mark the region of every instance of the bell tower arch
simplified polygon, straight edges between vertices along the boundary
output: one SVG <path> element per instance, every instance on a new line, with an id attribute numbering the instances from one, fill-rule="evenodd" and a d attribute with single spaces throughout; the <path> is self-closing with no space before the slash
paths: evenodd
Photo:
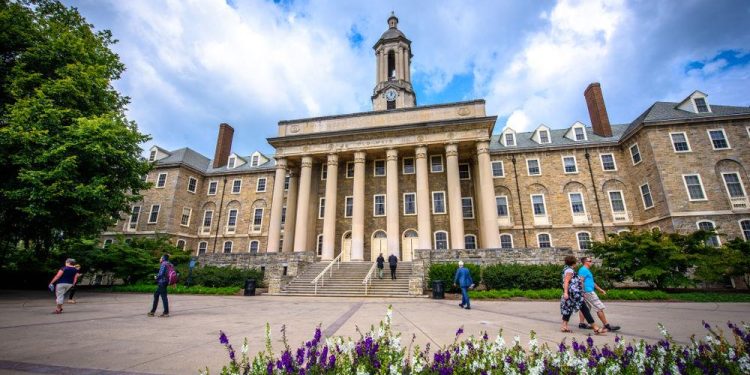
<path id="1" fill-rule="evenodd" d="M 410 67 L 412 55 L 411 50 L 411 42 L 398 28 L 398 19 L 392 11 L 387 21 L 389 27 L 373 47 L 376 59 L 376 84 L 372 94 L 373 111 L 412 107 L 416 106 L 416 97 L 411 84 Z"/>

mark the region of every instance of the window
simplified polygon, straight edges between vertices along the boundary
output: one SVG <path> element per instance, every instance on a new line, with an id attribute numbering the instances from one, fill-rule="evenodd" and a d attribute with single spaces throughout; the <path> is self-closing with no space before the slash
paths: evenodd
<path id="1" fill-rule="evenodd" d="M 602 165 L 602 169 L 605 171 L 617 171 L 616 164 L 613 154 L 600 154 L 600 157 Z"/>
<path id="2" fill-rule="evenodd" d="M 500 217 L 507 217 L 509 214 L 508 205 L 508 201 L 506 196 L 496 196 L 496 203 L 497 215 Z"/>
<path id="3" fill-rule="evenodd" d="M 317 237 L 316 248 L 317 254 L 318 256 L 322 256 L 323 244 L 323 235 L 321 234 L 320 233 Z"/>
<path id="4" fill-rule="evenodd" d="M 532 195 L 531 197 L 534 215 L 537 216 L 546 216 L 546 211 L 544 199 L 544 195 Z"/>
<path id="5" fill-rule="evenodd" d="M 470 169 L 470 165 L 467 163 L 463 163 L 458 165 L 459 169 L 459 178 L 462 180 L 470 180 L 471 178 Z"/>
<path id="6" fill-rule="evenodd" d="M 739 173 L 734 172 L 729 173 L 722 173 L 725 185 L 730 198 L 742 198 L 746 197 L 744 187 L 740 179 Z"/>
<path id="7" fill-rule="evenodd" d="M 710 232 L 715 232 L 715 226 L 713 222 L 709 221 L 701 221 L 697 223 L 697 225 L 699 230 Z M 720 241 L 718 235 L 715 234 L 708 237 L 705 241 L 706 245 L 716 247 L 720 247 Z"/>
<path id="8" fill-rule="evenodd" d="M 176 243 L 176 247 L 181 250 L 184 250 L 186 242 L 184 241 L 186 240 L 178 239 Z"/>
<path id="9" fill-rule="evenodd" d="M 575 129 L 574 127 L 575 139 L 577 141 L 587 140 L 586 139 L 585 129 L 582 127 L 576 127 Z"/>
<path id="10" fill-rule="evenodd" d="M 686 133 L 683 132 L 679 133 L 669 133 L 672 141 L 673 149 L 675 152 L 687 152 L 691 151 L 686 134 Z"/>
<path id="11" fill-rule="evenodd" d="M 148 223 L 151 224 L 156 223 L 158 219 L 159 209 L 160 209 L 160 205 L 152 205 L 151 207 L 151 211 L 149 217 Z"/>
<path id="12" fill-rule="evenodd" d="M 207 249 L 207 242 L 203 241 L 200 241 L 198 247 L 198 254 L 201 255 L 206 253 Z"/>
<path id="13" fill-rule="evenodd" d="M 226 253 L 230 253 L 232 252 L 233 242 L 231 241 L 225 241 L 223 247 L 223 252 Z"/>
<path id="14" fill-rule="evenodd" d="M 196 192 L 197 184 L 197 179 L 193 178 L 194 177 L 189 177 L 188 182 L 187 190 L 192 193 L 194 193 Z"/>
<path id="15" fill-rule="evenodd" d="M 216 181 L 210 181 L 209 184 L 207 195 L 216 195 L 218 182 Z"/>
<path id="16" fill-rule="evenodd" d="M 750 220 L 742 220 L 740 221 L 740 225 L 743 235 L 743 236 L 746 241 L 750 241 Z"/>
<path id="17" fill-rule="evenodd" d="M 251 241 L 250 240 L 249 248 L 249 252 L 252 254 L 257 254 L 259 249 L 259 241 L 255 240 Z"/>
<path id="18" fill-rule="evenodd" d="M 526 159 L 527 163 L 528 175 L 531 176 L 536 176 L 541 175 L 541 171 L 538 159 Z"/>
<path id="19" fill-rule="evenodd" d="M 166 183 L 167 173 L 159 173 L 158 175 L 156 188 L 164 188 Z"/>
<path id="20" fill-rule="evenodd" d="M 477 248 L 476 241 L 476 236 L 472 234 L 464 235 L 465 249 L 475 249 Z"/>
<path id="21" fill-rule="evenodd" d="M 281 228 L 283 229 L 285 224 L 286 218 L 286 213 L 287 207 L 285 206 L 282 207 L 281 218 Z"/>
<path id="22" fill-rule="evenodd" d="M 549 234 L 545 233 L 541 233 L 537 235 L 538 245 L 541 248 L 551 248 L 551 238 Z"/>
<path id="23" fill-rule="evenodd" d="M 139 216 L 141 207 L 139 206 L 134 206 L 132 209 L 129 225 L 129 229 L 136 229 L 138 220 L 139 220 Z"/>
<path id="24" fill-rule="evenodd" d="M 106 248 L 110 246 L 112 244 L 113 240 L 111 239 L 106 239 L 104 242 L 103 247 Z"/>
<path id="25" fill-rule="evenodd" d="M 446 212 L 445 201 L 445 193 L 443 192 L 434 192 L 432 193 L 433 199 L 433 214 L 445 214 Z"/>
<path id="26" fill-rule="evenodd" d="M 344 217 L 349 218 L 351 218 L 353 214 L 353 197 L 351 196 L 346 196 L 345 199 L 345 208 Z"/>
<path id="27" fill-rule="evenodd" d="M 505 177 L 504 176 L 504 166 L 503 161 L 493 161 L 491 164 L 492 168 L 492 172 L 493 178 Z"/>
<path id="28" fill-rule="evenodd" d="M 352 162 L 347 162 L 346 165 L 346 178 L 354 178 L 354 163 Z"/>
<path id="29" fill-rule="evenodd" d="M 630 148 L 631 157 L 632 159 L 633 165 L 638 165 L 641 161 L 641 157 L 639 149 L 638 144 L 633 144 Z"/>
<path id="30" fill-rule="evenodd" d="M 235 167 L 236 159 L 236 157 L 232 156 L 228 158 L 227 168 L 229 168 L 230 169 Z"/>
<path id="31" fill-rule="evenodd" d="M 546 130 L 541 130 L 540 129 L 539 134 L 540 143 L 544 144 L 545 143 L 551 143 L 549 136 L 549 132 Z"/>
<path id="32" fill-rule="evenodd" d="M 574 192 L 576 193 L 569 193 L 569 198 L 571 206 L 571 209 L 574 214 L 579 213 L 585 213 L 585 208 L 583 200 L 582 194 L 578 192 Z"/>
<path id="33" fill-rule="evenodd" d="M 149 161 L 151 162 L 155 161 L 156 156 L 157 152 L 156 150 L 151 150 L 150 152 Z"/>
<path id="34" fill-rule="evenodd" d="M 611 206 L 612 212 L 625 212 L 626 210 L 625 205 L 621 191 L 609 191 L 608 194 Z"/>
<path id="35" fill-rule="evenodd" d="M 434 235 L 435 244 L 435 248 L 440 250 L 441 249 L 443 250 L 448 248 L 448 237 L 447 232 L 443 231 L 437 231 Z"/>
<path id="36" fill-rule="evenodd" d="M 729 149 L 730 147 L 723 129 L 717 129 L 715 130 L 710 130 L 708 131 L 712 145 L 714 150 L 725 149 Z"/>
<path id="37" fill-rule="evenodd" d="M 506 133 L 505 136 L 505 146 L 515 146 L 515 137 L 513 133 Z"/>
<path id="38" fill-rule="evenodd" d="M 473 200 L 471 197 L 462 197 L 462 215 L 464 219 L 474 219 Z"/>
<path id="39" fill-rule="evenodd" d="M 212 217 L 213 211 L 211 210 L 206 210 L 204 213 L 203 224 L 204 230 L 210 228 L 212 224 Z"/>
<path id="40" fill-rule="evenodd" d="M 416 213 L 416 193 L 404 193 L 403 197 L 404 201 L 404 215 L 415 215 Z"/>
<path id="41" fill-rule="evenodd" d="M 385 176 L 386 174 L 386 164 L 385 160 L 375 160 L 373 164 L 373 170 L 374 176 L 380 177 L 381 176 Z"/>
<path id="42" fill-rule="evenodd" d="M 645 210 L 653 207 L 654 205 L 650 190 L 650 186 L 647 184 L 645 184 L 640 186 L 641 193 L 644 206 Z"/>
<path id="43" fill-rule="evenodd" d="M 145 174 L 144 173 L 141 177 L 141 179 L 143 182 L 147 182 L 148 177 L 148 173 Z"/>
<path id="44" fill-rule="evenodd" d="M 501 234 L 500 237 L 500 247 L 504 249 L 508 249 L 513 248 L 513 242 L 512 235 L 508 234 Z"/>
<path id="45" fill-rule="evenodd" d="M 706 200 L 701 180 L 700 175 L 683 175 L 684 182 L 687 190 L 690 201 L 699 201 Z"/>
<path id="46" fill-rule="evenodd" d="M 589 233 L 587 232 L 580 232 L 577 234 L 577 238 L 579 250 L 589 250 L 591 247 L 591 238 Z"/>
<path id="47" fill-rule="evenodd" d="M 253 221 L 253 226 L 252 230 L 255 232 L 260 232 L 262 227 L 263 212 L 263 208 L 257 208 L 254 210 Z"/>
<path id="48" fill-rule="evenodd" d="M 259 178 L 257 181 L 256 188 L 256 192 L 265 192 L 266 190 L 266 178 Z"/>
<path id="49" fill-rule="evenodd" d="M 378 194 L 373 196 L 373 216 L 385 216 L 385 214 L 386 196 L 382 194 Z"/>
<path id="50" fill-rule="evenodd" d="M 412 157 L 406 157 L 402 159 L 402 174 L 406 175 L 409 174 L 415 174 L 415 159 Z"/>
<path id="51" fill-rule="evenodd" d="M 231 191 L 232 194 L 239 194 L 241 190 L 242 182 L 242 180 L 240 179 L 235 179 L 237 180 L 233 180 L 232 190 Z"/>
<path id="52" fill-rule="evenodd" d="M 237 218 L 238 210 L 236 209 L 231 209 L 228 211 L 227 228 L 228 229 L 226 229 L 228 233 L 234 233 L 236 229 Z"/>
<path id="53" fill-rule="evenodd" d="M 708 113 L 709 109 L 707 104 L 705 100 L 705 98 L 695 98 L 694 101 L 696 108 L 697 112 L 700 113 Z"/>
<path id="54" fill-rule="evenodd" d="M 290 182 L 291 176 L 287 175 L 286 174 L 284 181 L 284 191 L 288 191 L 289 189 Z"/>
<path id="55" fill-rule="evenodd" d="M 192 208 L 184 207 L 182 212 L 181 221 L 181 226 L 189 226 Z"/>
<path id="56" fill-rule="evenodd" d="M 258 166 L 259 164 L 259 155 L 253 155 L 251 159 L 251 166 L 254 167 Z"/>
<path id="57" fill-rule="evenodd" d="M 325 214 L 325 199 L 324 197 L 320 197 L 319 200 L 319 206 L 318 215 L 318 219 L 323 219 Z"/>
<path id="58" fill-rule="evenodd" d="M 322 163 L 321 166 L 321 180 L 326 180 L 327 178 L 327 165 L 326 163 Z"/>
<path id="59" fill-rule="evenodd" d="M 442 155 L 431 155 L 430 158 L 430 169 L 431 173 L 440 173 L 444 171 L 443 166 L 443 160 Z"/>
<path id="60" fill-rule="evenodd" d="M 563 159 L 564 173 L 568 174 L 573 173 L 577 173 L 577 165 L 575 156 L 564 156 Z"/>

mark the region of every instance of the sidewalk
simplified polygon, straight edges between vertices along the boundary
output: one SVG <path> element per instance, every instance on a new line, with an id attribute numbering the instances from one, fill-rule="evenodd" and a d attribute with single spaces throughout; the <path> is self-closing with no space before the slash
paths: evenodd
<path id="1" fill-rule="evenodd" d="M 322 298 L 267 296 L 245 297 L 170 295 L 171 318 L 148 318 L 145 313 L 149 310 L 152 296 L 144 294 L 78 293 L 79 304 L 65 306 L 65 312 L 60 315 L 51 314 L 55 304 L 50 293 L 0 290 L 0 374 L 56 373 L 61 374 L 97 373 L 112 374 L 195 374 L 207 365 L 215 375 L 228 358 L 218 339 L 219 330 L 223 330 L 237 349 L 245 336 L 249 339 L 251 352 L 263 351 L 265 324 L 270 323 L 275 352 L 282 349 L 280 327 L 285 324 L 289 344 L 294 347 L 311 338 L 318 324 L 326 336 L 360 337 L 355 328 L 365 331 L 382 320 L 389 304 L 393 306 L 393 330 L 402 333 L 402 343 L 407 346 L 413 334 L 420 346 L 430 343 L 433 348 L 451 343 L 458 328 L 463 325 L 466 335 L 479 335 L 486 330 L 493 339 L 502 327 L 507 343 L 517 335 L 526 343 L 531 329 L 537 333 L 539 342 L 559 343 L 563 338 L 584 340 L 591 331 L 577 330 L 567 335 L 560 332 L 559 302 L 495 301 L 474 301 L 470 311 L 460 309 L 455 300 L 355 298 Z M 655 341 L 660 338 L 657 323 L 662 322 L 678 342 L 687 342 L 692 334 L 704 336 L 701 319 L 723 327 L 727 321 L 750 321 L 750 303 L 607 302 L 609 321 L 622 327 L 620 335 L 627 339 Z M 606 337 L 594 337 L 596 344 L 613 343 L 615 335 L 610 332 Z M 571 325 L 577 328 L 577 318 L 573 317 Z"/>

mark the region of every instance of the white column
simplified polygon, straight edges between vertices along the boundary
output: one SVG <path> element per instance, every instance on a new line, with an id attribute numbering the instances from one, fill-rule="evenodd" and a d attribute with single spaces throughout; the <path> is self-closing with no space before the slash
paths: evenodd
<path id="1" fill-rule="evenodd" d="M 396 75 L 396 79 L 403 79 L 402 59 L 403 50 L 400 46 L 396 51 L 395 57 Z"/>
<path id="2" fill-rule="evenodd" d="M 386 172 L 387 176 L 386 204 L 387 222 L 387 241 L 389 254 L 393 254 L 402 259 L 400 255 L 399 202 L 398 173 L 398 151 L 394 149 L 390 149 L 386 151 L 387 161 L 387 168 Z"/>
<path id="3" fill-rule="evenodd" d="M 418 237 L 418 249 L 432 249 L 431 209 L 431 199 L 429 187 L 427 155 L 427 147 L 420 146 L 416 148 L 416 173 L 417 195 Z"/>
<path id="4" fill-rule="evenodd" d="M 381 66 L 380 61 L 381 57 L 379 52 L 377 51 L 375 52 L 376 58 L 376 85 L 380 82 L 381 76 L 380 72 Z"/>
<path id="5" fill-rule="evenodd" d="M 338 155 L 334 154 L 329 154 L 327 160 L 327 175 L 325 185 L 325 198 L 324 221 L 323 237 L 322 260 L 330 260 L 334 258 L 335 248 L 335 241 L 337 201 L 337 187 L 338 165 Z"/>
<path id="6" fill-rule="evenodd" d="M 451 249 L 461 249 L 465 248 L 464 239 L 464 229 L 462 211 L 462 201 L 461 196 L 457 144 L 448 144 L 446 147 L 446 169 L 447 173 L 448 203 L 450 230 Z"/>
<path id="7" fill-rule="evenodd" d="M 387 54 L 384 49 L 381 49 L 381 57 L 380 59 L 381 63 L 380 67 L 381 77 L 381 82 L 384 82 L 388 80 L 387 64 Z"/>
<path id="8" fill-rule="evenodd" d="M 281 232 L 281 217 L 284 200 L 284 184 L 285 180 L 287 163 L 286 158 L 276 158 L 276 167 L 272 197 L 270 218 L 268 240 L 266 252 L 271 253 L 279 252 L 279 244 Z"/>
<path id="9" fill-rule="evenodd" d="M 304 156 L 301 163 L 300 180 L 297 209 L 297 214 L 295 227 L 294 248 L 294 252 L 300 252 L 308 250 L 307 237 L 308 239 L 308 230 L 310 198 L 311 178 L 312 157 L 308 156 Z"/>
<path id="10" fill-rule="evenodd" d="M 405 49 L 404 57 L 405 71 L 405 79 L 406 81 L 410 81 L 410 66 L 409 62 L 410 58 L 410 53 L 409 49 Z"/>
<path id="11" fill-rule="evenodd" d="M 286 215 L 284 229 L 284 239 L 282 248 L 282 252 L 291 252 L 293 249 L 295 233 L 296 216 L 298 193 L 298 172 L 290 170 L 289 173 L 290 179 L 286 202 L 287 202 Z"/>
<path id="12" fill-rule="evenodd" d="M 351 261 L 360 261 L 364 260 L 364 226 L 365 204 L 365 167 L 366 153 L 361 151 L 354 154 L 354 172 L 353 195 L 353 205 L 351 255 Z"/>
<path id="13" fill-rule="evenodd" d="M 500 244 L 496 211 L 487 208 L 495 206 L 494 197 L 494 188 L 491 173 L 491 166 L 489 152 L 489 141 L 482 141 L 476 143 L 477 153 L 477 158 L 480 193 L 477 204 L 485 207 L 481 211 L 480 229 L 482 239 L 479 245 L 483 248 L 499 248 Z"/>

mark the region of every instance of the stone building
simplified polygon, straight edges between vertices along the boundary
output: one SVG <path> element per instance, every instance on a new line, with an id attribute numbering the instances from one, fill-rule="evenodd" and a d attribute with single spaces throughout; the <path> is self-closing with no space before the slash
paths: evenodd
<path id="1" fill-rule="evenodd" d="M 541 124 L 533 132 L 495 131 L 496 116 L 486 114 L 484 100 L 419 106 L 410 80 L 411 42 L 398 28 L 398 18 L 390 16 L 387 29 L 375 45 L 376 83 L 372 94 L 373 112 L 279 121 L 278 136 L 267 139 L 277 154 L 237 154 L 232 148 L 233 127 L 221 123 L 213 160 L 188 148 L 169 151 L 154 146 L 149 156 L 155 167 L 146 178 L 155 184 L 122 220 L 102 235 L 105 242 L 117 235 L 133 236 L 166 233 L 179 245 L 196 253 L 291 253 L 315 250 L 322 261 L 341 255 L 343 261 L 372 261 L 380 252 L 397 254 L 402 260 L 411 260 L 416 249 L 587 248 L 591 240 L 603 240 L 608 233 L 639 229 L 686 232 L 716 227 L 723 234 L 711 240 L 717 244 L 736 237 L 750 239 L 750 207 L 746 190 L 750 157 L 750 108 L 709 104 L 707 95 L 697 90 L 679 102 L 656 102 L 629 124 L 610 124 L 600 85 L 593 82 L 583 93 L 591 118 L 591 126 L 578 122 L 560 130 Z"/>

